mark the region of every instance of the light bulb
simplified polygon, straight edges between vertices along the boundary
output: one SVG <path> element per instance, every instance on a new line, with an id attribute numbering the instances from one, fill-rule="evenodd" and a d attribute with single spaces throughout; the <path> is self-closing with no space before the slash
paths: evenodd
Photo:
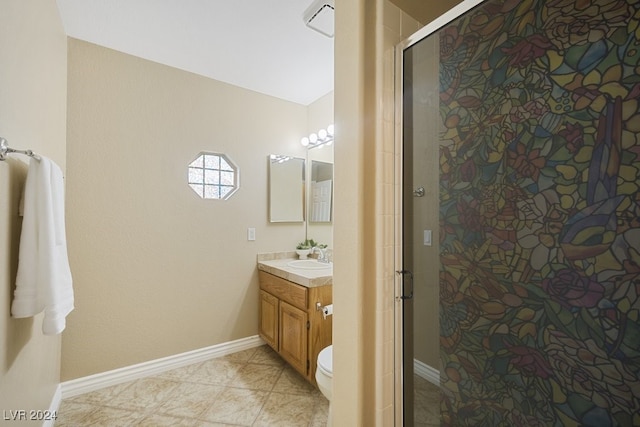
<path id="1" fill-rule="evenodd" d="M 326 139 L 327 135 L 327 131 L 324 129 L 320 129 L 318 133 L 319 139 L 322 140 Z"/>
<path id="2" fill-rule="evenodd" d="M 327 127 L 327 133 L 331 136 L 335 135 L 334 134 L 334 126 L 335 125 L 331 124 Z"/>
<path id="3" fill-rule="evenodd" d="M 313 144 L 315 144 L 317 142 L 318 138 L 318 136 L 314 133 L 313 133 L 309 135 L 309 141 Z"/>
<path id="4" fill-rule="evenodd" d="M 306 147 L 307 145 L 308 147 L 310 140 L 309 142 L 309 138 L 305 137 L 304 136 L 301 140 L 301 144 Z"/>

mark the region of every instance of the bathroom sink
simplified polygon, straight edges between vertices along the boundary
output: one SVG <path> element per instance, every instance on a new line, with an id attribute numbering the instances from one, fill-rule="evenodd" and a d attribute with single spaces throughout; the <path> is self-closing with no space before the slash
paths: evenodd
<path id="1" fill-rule="evenodd" d="M 315 270 L 328 269 L 332 267 L 332 263 L 326 263 L 320 262 L 316 260 L 296 260 L 288 262 L 287 266 L 294 268 L 310 270 Z"/>

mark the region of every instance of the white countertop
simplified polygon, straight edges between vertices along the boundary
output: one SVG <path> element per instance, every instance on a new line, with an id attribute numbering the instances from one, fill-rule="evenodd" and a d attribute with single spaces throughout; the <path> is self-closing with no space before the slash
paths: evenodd
<path id="1" fill-rule="evenodd" d="M 328 285 L 332 285 L 333 264 L 331 262 L 329 268 L 317 269 L 305 269 L 290 267 L 289 262 L 297 260 L 294 258 L 283 258 L 285 259 L 258 260 L 258 269 L 306 287 L 314 287 Z"/>

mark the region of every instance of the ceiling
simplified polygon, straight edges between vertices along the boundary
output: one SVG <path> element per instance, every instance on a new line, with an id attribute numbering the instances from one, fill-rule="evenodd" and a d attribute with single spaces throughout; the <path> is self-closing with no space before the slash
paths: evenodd
<path id="1" fill-rule="evenodd" d="M 313 0 L 56 0 L 67 35 L 72 37 L 248 89 L 300 104 L 307 105 L 333 90 L 333 39 L 310 29 L 303 23 L 303 14 Z"/>

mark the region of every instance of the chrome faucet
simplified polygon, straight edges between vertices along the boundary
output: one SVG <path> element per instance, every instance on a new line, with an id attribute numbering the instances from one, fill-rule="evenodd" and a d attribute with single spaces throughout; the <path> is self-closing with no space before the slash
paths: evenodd
<path id="1" fill-rule="evenodd" d="M 319 252 L 319 256 L 317 259 L 318 262 L 329 263 L 329 260 L 326 254 L 326 246 L 325 248 L 321 248 L 321 247 L 316 246 L 311 249 L 311 254 L 315 253 L 317 251 Z"/>

